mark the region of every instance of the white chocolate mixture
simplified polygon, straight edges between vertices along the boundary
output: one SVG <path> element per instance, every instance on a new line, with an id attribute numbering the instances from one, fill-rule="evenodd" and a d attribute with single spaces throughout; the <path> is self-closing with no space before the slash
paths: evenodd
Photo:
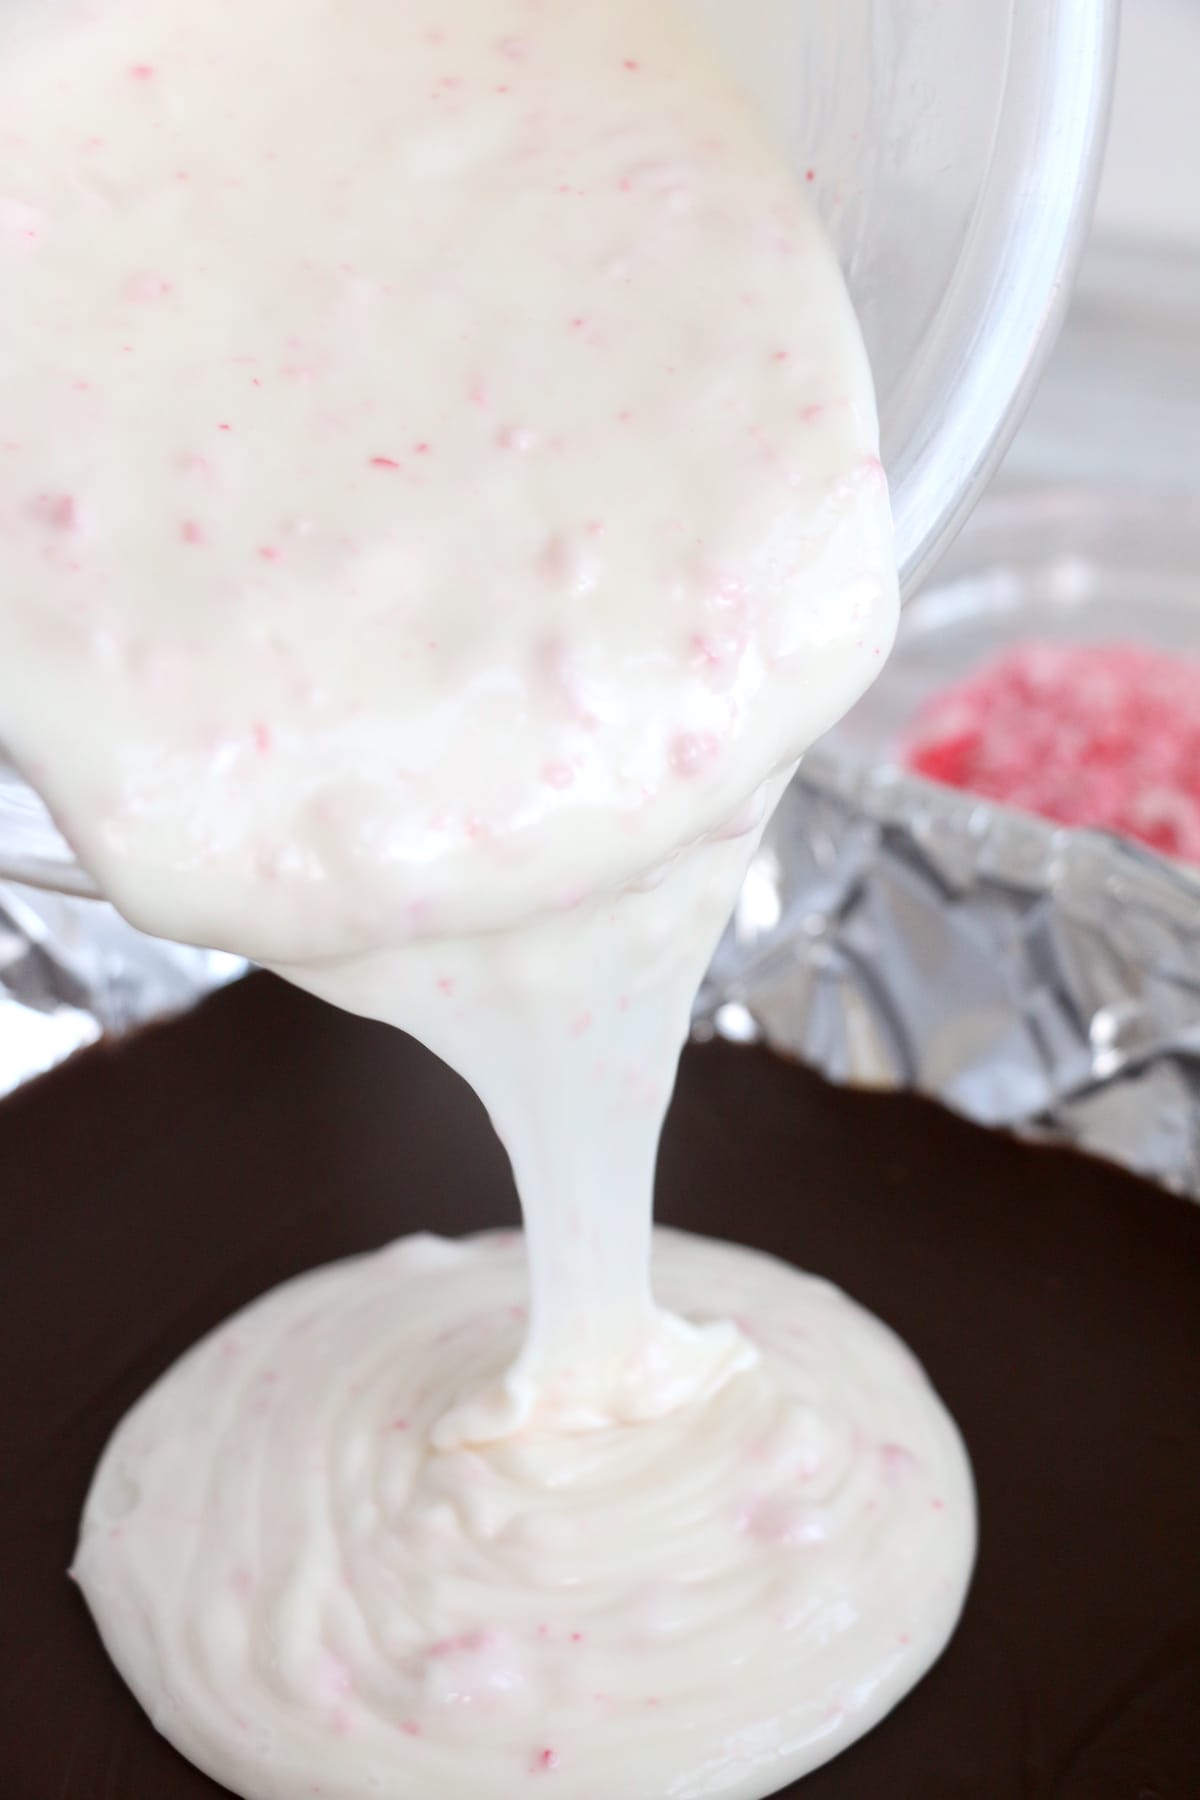
<path id="1" fill-rule="evenodd" d="M 564 1800 L 764 1796 L 836 1751 L 876 1720 L 939 1654 L 960 1607 L 974 1542 L 970 1477 L 954 1429 L 902 1346 L 832 1290 L 750 1253 L 671 1236 L 650 1266 L 653 1156 L 693 995 L 766 818 L 798 755 L 871 681 L 890 645 L 897 599 L 869 373 L 837 265 L 788 168 L 670 0 L 13 0 L 0 15 L 0 731 L 112 898 L 146 928 L 248 953 L 330 999 L 418 1034 L 477 1087 L 513 1159 L 527 1224 L 525 1242 L 419 1242 L 306 1277 L 264 1300 L 173 1370 L 117 1431 L 90 1497 L 76 1569 L 111 1653 L 163 1732 L 247 1800 L 509 1798 L 544 1778 Z"/>

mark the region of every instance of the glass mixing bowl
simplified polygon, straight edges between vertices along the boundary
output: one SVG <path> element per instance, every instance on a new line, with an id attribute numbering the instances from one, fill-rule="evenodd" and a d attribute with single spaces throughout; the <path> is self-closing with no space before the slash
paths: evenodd
<path id="1" fill-rule="evenodd" d="M 904 590 L 910 592 L 980 493 L 1011 438 L 1054 339 L 1088 225 L 1100 167 L 1115 55 L 1118 0 L 730 0 L 686 0 L 782 133 L 802 178 L 808 179 L 843 259 L 874 366 Z M 45 810 L 0 755 L 0 876 L 86 895 L 93 890 Z"/>

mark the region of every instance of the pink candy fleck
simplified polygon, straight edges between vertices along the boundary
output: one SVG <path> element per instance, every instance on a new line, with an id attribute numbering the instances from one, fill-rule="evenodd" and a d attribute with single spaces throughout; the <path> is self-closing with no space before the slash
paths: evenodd
<path id="1" fill-rule="evenodd" d="M 268 725 L 262 722 L 256 722 L 252 729 L 253 742 L 256 752 L 262 756 L 270 752 L 272 745 L 272 734 Z M 263 1379 L 278 1379 L 277 1375 L 265 1375 Z"/>
<path id="2" fill-rule="evenodd" d="M 206 542 L 206 534 L 203 528 L 197 521 L 189 520 L 183 522 L 180 528 L 180 537 L 186 543 L 193 546 L 200 546 Z"/>
<path id="3" fill-rule="evenodd" d="M 75 497 L 67 494 L 48 494 L 37 496 L 30 505 L 30 513 L 41 524 L 53 530 L 65 533 L 79 533 L 84 527 L 84 517 L 81 505 Z"/>
<path id="4" fill-rule="evenodd" d="M 448 1657 L 461 1654 L 475 1654 L 495 1648 L 498 1641 L 495 1633 L 483 1630 L 475 1630 L 452 1637 L 436 1641 L 429 1647 L 428 1655 L 431 1660 L 442 1660 Z"/>
<path id="5" fill-rule="evenodd" d="M 559 1769 L 561 1762 L 560 1754 L 552 1748 L 545 1748 L 536 1753 L 532 1766 L 534 1772 L 547 1772 Z"/>
<path id="6" fill-rule="evenodd" d="M 885 1478 L 891 1484 L 912 1473 L 917 1467 L 916 1459 L 907 1447 L 893 1443 L 886 1443 L 881 1446 L 880 1452 Z"/>
<path id="7" fill-rule="evenodd" d="M 163 277 L 150 273 L 140 273 L 130 278 L 124 289 L 125 298 L 131 302 L 147 304 L 162 300 L 170 296 L 173 291 L 172 283 Z"/>
<path id="8" fill-rule="evenodd" d="M 131 66 L 130 73 L 133 79 L 144 82 L 155 78 L 156 70 L 152 65 L 144 64 L 136 64 Z"/>
<path id="9" fill-rule="evenodd" d="M 0 197 L 0 246 L 8 244 L 18 251 L 27 251 L 35 249 L 41 241 L 46 222 L 45 215 L 33 207 L 18 201 Z"/>
<path id="10" fill-rule="evenodd" d="M 673 773 L 683 779 L 694 779 L 719 753 L 720 745 L 716 735 L 706 732 L 684 732 L 676 735 L 671 742 L 668 754 L 669 765 Z"/>
<path id="11" fill-rule="evenodd" d="M 396 459 L 381 455 L 370 457 L 370 466 L 376 469 L 394 471 L 399 469 L 400 465 Z"/>

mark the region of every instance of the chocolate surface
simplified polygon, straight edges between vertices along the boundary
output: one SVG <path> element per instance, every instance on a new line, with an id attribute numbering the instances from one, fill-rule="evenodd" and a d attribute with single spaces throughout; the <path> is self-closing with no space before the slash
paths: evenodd
<path id="1" fill-rule="evenodd" d="M 942 1663 L 877 1731 L 790 1791 L 806 1800 L 1200 1800 L 1200 1211 L 1097 1162 L 1011 1143 L 913 1099 L 845 1093 L 760 1052 L 715 1045 L 688 1051 L 662 1153 L 659 1216 L 666 1222 L 751 1243 L 832 1278 L 897 1328 L 921 1358 L 964 1431 L 979 1480 L 981 1555 L 963 1624 Z M 215 1800 L 223 1792 L 160 1740 L 110 1666 L 67 1575 L 84 1494 L 106 1437 L 126 1408 L 184 1348 L 231 1311 L 294 1272 L 422 1228 L 453 1234 L 513 1220 L 517 1208 L 506 1163 L 475 1100 L 457 1079 L 400 1034 L 343 1016 L 263 976 L 218 995 L 191 1017 L 86 1056 L 0 1105 L 0 1342 L 3 1346 L 0 1623 L 6 1657 L 0 1696 L 0 1800 Z"/>

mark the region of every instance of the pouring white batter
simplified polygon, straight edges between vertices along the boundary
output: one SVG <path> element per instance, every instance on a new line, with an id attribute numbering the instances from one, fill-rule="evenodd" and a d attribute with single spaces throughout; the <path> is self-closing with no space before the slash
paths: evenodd
<path id="1" fill-rule="evenodd" d="M 412 1030 L 473 1081 L 514 1159 L 527 1241 L 423 1241 L 306 1277 L 260 1302 L 174 1368 L 117 1431 L 90 1495 L 76 1570 L 112 1655 L 164 1733 L 248 1800 L 513 1797 L 543 1778 L 566 1800 L 762 1797 L 840 1749 L 884 1713 L 941 1651 L 959 1610 L 974 1545 L 970 1476 L 954 1429 L 903 1347 L 833 1290 L 747 1251 L 666 1236 L 650 1270 L 653 1158 L 693 995 L 768 813 L 799 753 L 869 684 L 889 646 L 897 603 L 869 372 L 835 261 L 779 155 L 668 0 L 66 0 L 0 12 L 0 728 L 110 896 L 147 929 L 241 950 L 341 1004 Z"/>

